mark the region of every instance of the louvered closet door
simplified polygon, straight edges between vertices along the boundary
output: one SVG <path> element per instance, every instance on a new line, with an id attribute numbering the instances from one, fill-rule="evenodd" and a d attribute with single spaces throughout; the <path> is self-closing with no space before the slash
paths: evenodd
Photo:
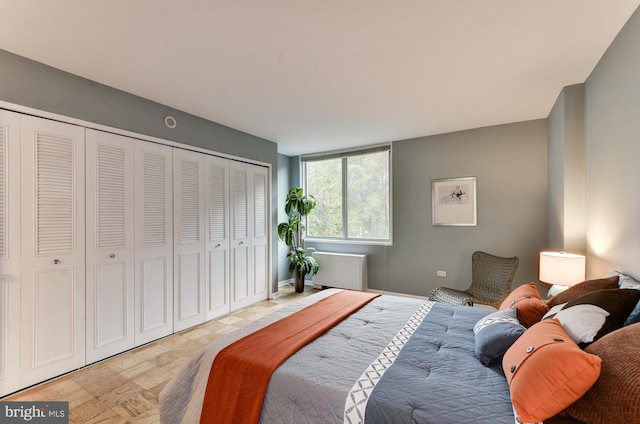
<path id="1" fill-rule="evenodd" d="M 206 313 L 206 319 L 209 320 L 230 312 L 229 297 L 229 191 L 229 160 L 212 156 L 207 156 L 206 163 L 206 205 L 207 227 L 206 252 L 207 256 Z"/>
<path id="2" fill-rule="evenodd" d="M 252 269 L 253 273 L 252 304 L 267 299 L 269 294 L 269 228 L 269 216 L 268 212 L 269 196 L 268 169 L 260 166 L 253 166 L 251 170 L 251 187 L 253 195 L 252 210 L 252 252 L 253 264 Z"/>
<path id="3" fill-rule="evenodd" d="M 19 389 L 20 346 L 20 203 L 20 115 L 0 110 L 0 397 Z"/>
<path id="4" fill-rule="evenodd" d="M 205 266 L 204 181 L 205 155 L 175 148 L 173 154 L 174 165 L 173 169 L 174 175 L 174 331 L 180 331 L 203 322 L 205 318 Z"/>
<path id="5" fill-rule="evenodd" d="M 123 136 L 87 129 L 86 134 L 86 290 L 86 329 L 87 363 L 92 363 L 134 347 L 134 213 L 134 140 Z"/>
<path id="6" fill-rule="evenodd" d="M 135 342 L 137 346 L 173 333 L 173 231 L 172 184 L 172 147 L 137 140 L 135 156 L 135 231 L 136 235 L 135 246 L 136 267 L 135 290 L 136 295 Z"/>
<path id="7" fill-rule="evenodd" d="M 21 270 L 21 385 L 27 386 L 85 365 L 85 223 L 84 128 L 38 118 L 23 116 L 21 130 L 22 265 Z"/>
<path id="8" fill-rule="evenodd" d="M 251 269 L 252 259 L 251 235 L 252 231 L 251 226 L 252 222 L 250 214 L 253 199 L 251 195 L 250 185 L 251 179 L 250 170 L 251 166 L 243 163 L 232 161 L 230 166 L 231 190 L 231 293 L 231 311 L 250 305 L 252 301 L 252 278 L 253 274 Z"/>

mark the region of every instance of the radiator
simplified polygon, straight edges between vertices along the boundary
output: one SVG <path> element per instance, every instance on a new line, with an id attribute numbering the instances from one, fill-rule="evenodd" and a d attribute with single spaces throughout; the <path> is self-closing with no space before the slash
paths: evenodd
<path id="1" fill-rule="evenodd" d="M 346 254 L 326 252 L 314 252 L 313 256 L 319 264 L 319 272 L 312 277 L 313 286 L 317 288 L 326 287 L 340 288 L 361 291 L 367 291 L 367 255 L 355 254 Z"/>

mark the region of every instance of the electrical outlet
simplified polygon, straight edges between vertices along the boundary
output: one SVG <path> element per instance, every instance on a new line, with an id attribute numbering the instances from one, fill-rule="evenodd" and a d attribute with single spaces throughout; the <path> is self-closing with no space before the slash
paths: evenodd
<path id="1" fill-rule="evenodd" d="M 440 277 L 446 277 L 447 275 L 446 271 L 438 270 L 437 272 L 437 276 Z"/>

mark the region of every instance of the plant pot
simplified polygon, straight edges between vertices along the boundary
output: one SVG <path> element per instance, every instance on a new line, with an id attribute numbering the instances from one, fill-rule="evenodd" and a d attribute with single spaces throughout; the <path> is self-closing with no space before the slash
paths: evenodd
<path id="1" fill-rule="evenodd" d="M 304 286 L 305 274 L 300 274 L 299 270 L 296 270 L 294 274 L 294 284 L 295 292 L 298 293 L 302 293 L 304 290 Z"/>

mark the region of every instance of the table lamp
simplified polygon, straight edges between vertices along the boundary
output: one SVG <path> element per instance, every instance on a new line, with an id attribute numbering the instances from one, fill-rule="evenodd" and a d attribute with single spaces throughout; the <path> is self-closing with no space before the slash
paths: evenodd
<path id="1" fill-rule="evenodd" d="M 584 281 L 585 277 L 585 256 L 581 255 L 562 252 L 540 252 L 539 280 L 552 285 L 547 296 L 549 298 L 580 282 Z"/>

